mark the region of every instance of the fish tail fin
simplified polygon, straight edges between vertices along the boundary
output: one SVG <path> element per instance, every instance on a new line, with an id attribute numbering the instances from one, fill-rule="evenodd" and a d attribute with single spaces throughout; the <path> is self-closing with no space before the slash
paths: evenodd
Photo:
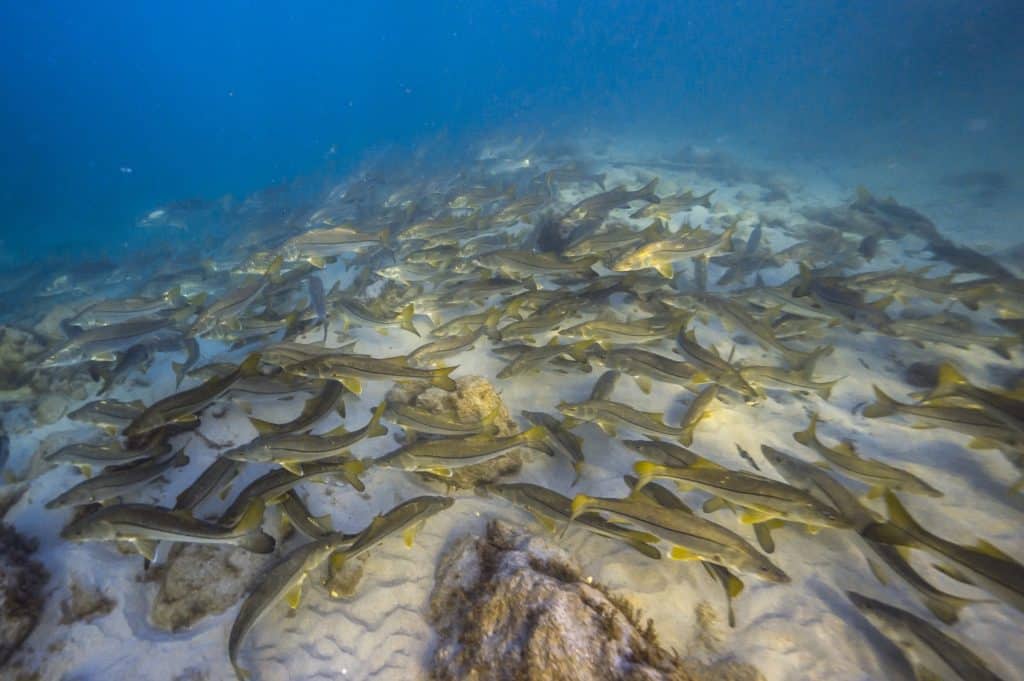
<path id="1" fill-rule="evenodd" d="M 958 386 L 967 385 L 968 381 L 964 375 L 950 362 L 942 362 L 938 368 L 938 372 L 937 383 L 935 387 L 928 395 L 928 399 L 947 396 L 953 394 Z"/>
<path id="2" fill-rule="evenodd" d="M 586 362 L 587 358 L 586 351 L 597 341 L 594 339 L 588 339 L 569 345 L 567 350 L 574 359 L 579 362 Z"/>
<path id="3" fill-rule="evenodd" d="M 954 624 L 958 621 L 960 609 L 973 602 L 969 599 L 962 598 L 943 593 L 933 595 L 923 596 L 922 599 L 925 605 L 939 620 L 945 624 L 950 625 Z"/>
<path id="4" fill-rule="evenodd" d="M 415 311 L 413 303 L 409 303 L 400 313 L 398 317 L 400 322 L 400 327 L 405 330 L 419 337 L 422 335 L 420 333 L 416 328 L 413 322 L 413 319 Z"/>
<path id="5" fill-rule="evenodd" d="M 251 532 L 260 528 L 263 519 L 265 508 L 265 503 L 262 498 L 257 497 L 248 503 L 236 522 L 232 529 L 242 532 Z"/>
<path id="6" fill-rule="evenodd" d="M 483 333 L 489 338 L 493 339 L 497 338 L 497 329 L 502 317 L 502 311 L 500 307 L 493 307 L 488 313 L 482 325 Z"/>
<path id="7" fill-rule="evenodd" d="M 457 386 L 455 382 L 449 375 L 459 367 L 455 366 L 438 368 L 431 380 L 431 384 L 442 389 L 450 392 L 455 390 Z"/>
<path id="8" fill-rule="evenodd" d="M 362 460 L 354 459 L 343 464 L 342 479 L 359 492 L 365 491 L 365 486 L 359 477 L 366 469 L 366 465 Z"/>
<path id="9" fill-rule="evenodd" d="M 255 418 L 249 418 L 250 422 L 260 435 L 266 435 L 276 433 L 280 424 L 270 422 Z"/>
<path id="10" fill-rule="evenodd" d="M 793 433 L 793 437 L 795 441 L 806 446 L 810 446 L 813 441 L 817 439 L 816 426 L 819 419 L 817 413 L 812 413 L 809 424 L 805 430 Z"/>
<path id="11" fill-rule="evenodd" d="M 655 192 L 655 190 L 660 180 L 660 177 L 656 177 L 651 180 L 639 190 L 637 198 L 640 199 L 647 200 L 653 203 L 660 203 L 660 199 Z"/>
<path id="12" fill-rule="evenodd" d="M 876 401 L 863 409 L 863 416 L 870 418 L 876 418 L 891 415 L 896 411 L 896 404 L 894 400 L 876 386 L 873 385 Z"/>
<path id="13" fill-rule="evenodd" d="M 639 461 L 634 466 L 634 471 L 637 476 L 637 481 L 633 488 L 634 492 L 640 490 L 654 479 L 658 466 L 656 463 L 649 461 Z"/>
<path id="14" fill-rule="evenodd" d="M 711 204 L 710 197 L 714 194 L 716 190 L 712 189 L 705 194 L 697 198 L 695 205 L 698 205 L 710 210 L 711 208 Z"/>
<path id="15" fill-rule="evenodd" d="M 255 352 L 247 356 L 245 360 L 239 365 L 239 377 L 245 377 L 254 376 L 259 372 L 259 368 L 262 357 L 261 353 Z"/>
<path id="16" fill-rule="evenodd" d="M 606 188 L 606 173 L 602 172 L 593 176 L 593 181 L 604 191 Z"/>
<path id="17" fill-rule="evenodd" d="M 244 536 L 238 542 L 238 546 L 253 553 L 262 554 L 268 554 L 273 552 L 276 544 L 275 539 L 261 530 L 257 530 L 252 533 Z"/>
<path id="18" fill-rule="evenodd" d="M 523 433 L 524 439 L 530 444 L 541 449 L 550 456 L 555 456 L 556 452 L 551 443 L 551 434 L 549 430 L 542 425 L 535 425 Z"/>
<path id="19" fill-rule="evenodd" d="M 185 364 L 172 361 L 171 366 L 174 374 L 176 378 L 176 382 L 175 386 L 177 389 L 180 385 L 184 377 Z"/>
<path id="20" fill-rule="evenodd" d="M 380 404 L 375 408 L 367 427 L 367 437 L 369 438 L 382 436 L 387 434 L 388 430 L 385 426 L 381 425 L 380 421 L 387 407 L 387 400 L 382 400 Z"/>
<path id="21" fill-rule="evenodd" d="M 585 512 L 588 506 L 593 502 L 593 498 L 584 494 L 577 494 L 571 502 L 571 509 L 570 522 L 574 521 L 578 516 Z"/>
<path id="22" fill-rule="evenodd" d="M 734 247 L 732 237 L 736 230 L 736 223 L 734 223 L 726 228 L 721 235 L 719 243 L 719 250 L 725 253 L 730 253 L 734 251 Z"/>
<path id="23" fill-rule="evenodd" d="M 1001 337 L 994 345 L 992 349 L 999 356 L 1007 360 L 1012 359 L 1010 349 L 1014 347 L 1020 343 L 1019 338 L 1007 336 L 1008 337 Z"/>
<path id="24" fill-rule="evenodd" d="M 911 534 L 922 534 L 926 532 L 909 513 L 894 493 L 887 490 L 884 494 L 884 499 L 889 515 L 891 523 L 897 527 Z"/>
<path id="25" fill-rule="evenodd" d="M 280 274 L 283 263 L 283 256 L 278 254 L 267 268 L 265 272 L 265 277 L 277 284 L 281 279 Z"/>

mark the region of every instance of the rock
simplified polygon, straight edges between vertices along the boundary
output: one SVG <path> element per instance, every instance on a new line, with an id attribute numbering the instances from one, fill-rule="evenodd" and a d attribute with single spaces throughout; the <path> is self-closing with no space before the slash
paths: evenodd
<path id="1" fill-rule="evenodd" d="M 429 678 L 438 681 L 515 681 L 540 678 L 547 681 L 648 680 L 690 681 L 694 679 L 676 655 L 659 646 L 651 623 L 641 627 L 637 613 L 628 603 L 611 595 L 605 588 L 587 581 L 565 553 L 541 539 L 493 520 L 484 538 L 468 537 L 457 543 L 441 560 L 430 602 L 429 618 L 440 638 L 432 660 Z"/>
<path id="2" fill-rule="evenodd" d="M 42 589 L 49 576 L 43 565 L 29 557 L 37 548 L 37 542 L 20 535 L 10 525 L 0 523 L 0 668 L 4 667 L 10 657 L 21 645 L 35 627 L 44 603 Z"/>
<path id="3" fill-rule="evenodd" d="M 150 609 L 150 621 L 154 626 L 171 631 L 177 631 L 192 625 L 207 615 L 223 612 L 254 586 L 255 580 L 268 560 L 267 556 L 252 553 L 238 547 L 217 545 L 177 544 L 172 550 L 163 572 L 160 589 Z"/>
<path id="4" fill-rule="evenodd" d="M 61 394 L 50 393 L 41 398 L 37 403 L 35 409 L 35 416 L 36 420 L 39 425 L 47 425 L 55 422 L 62 417 L 67 410 L 70 401 L 69 398 Z"/>
<path id="5" fill-rule="evenodd" d="M 406 383 L 396 385 L 387 395 L 388 402 L 410 404 L 436 414 L 444 414 L 459 420 L 470 421 L 478 420 L 497 411 L 495 422 L 497 430 L 495 437 L 503 437 L 516 434 L 519 429 L 515 421 L 510 418 L 508 410 L 489 380 L 479 376 L 467 376 L 456 379 L 456 389 L 449 392 L 425 383 Z M 452 487 L 472 488 L 481 483 L 494 481 L 502 476 L 517 472 L 521 468 L 525 454 L 522 449 L 514 449 L 496 458 L 479 464 L 455 470 L 450 478 L 422 474 L 426 477 L 443 482 Z"/>
<path id="6" fill-rule="evenodd" d="M 0 390 L 11 390 L 21 387 L 30 377 L 33 364 L 30 360 L 40 354 L 45 348 L 31 334 L 13 327 L 0 326 Z"/>
<path id="7" fill-rule="evenodd" d="M 71 597 L 61 603 L 61 624 L 72 624 L 82 620 L 90 622 L 111 612 L 116 605 L 116 601 L 107 597 L 100 589 L 86 587 L 75 581 L 71 581 Z"/>

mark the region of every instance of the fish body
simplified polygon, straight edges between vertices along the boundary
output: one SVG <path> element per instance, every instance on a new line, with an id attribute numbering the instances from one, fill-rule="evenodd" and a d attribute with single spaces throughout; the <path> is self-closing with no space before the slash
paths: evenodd
<path id="1" fill-rule="evenodd" d="M 958 641 L 943 633 L 923 619 L 901 609 L 851 591 L 846 594 L 864 616 L 904 654 L 918 679 L 940 679 L 944 681 L 1000 681 L 1000 677 L 991 671 L 982 659 Z"/>
<path id="2" fill-rule="evenodd" d="M 557 406 L 563 414 L 578 421 L 595 422 L 610 435 L 614 435 L 617 425 L 623 425 L 641 433 L 666 436 L 681 440 L 691 435 L 685 428 L 666 425 L 661 414 L 653 412 L 643 412 L 623 403 L 604 400 L 589 400 L 585 402 L 572 404 L 563 402 Z"/>
<path id="3" fill-rule="evenodd" d="M 50 509 L 68 506 L 101 502 L 133 491 L 172 468 L 186 465 L 190 459 L 180 449 L 177 453 L 163 458 L 156 458 L 119 470 L 110 472 L 106 471 L 94 477 L 89 478 L 77 484 L 48 502 L 45 507 Z"/>
<path id="4" fill-rule="evenodd" d="M 495 437 L 489 434 L 415 442 L 400 448 L 375 460 L 375 465 L 415 472 L 427 472 L 448 477 L 452 470 L 488 461 L 514 448 L 522 447 L 539 450 L 551 456 L 550 436 L 543 426 L 536 426 L 521 433 L 505 437 Z"/>

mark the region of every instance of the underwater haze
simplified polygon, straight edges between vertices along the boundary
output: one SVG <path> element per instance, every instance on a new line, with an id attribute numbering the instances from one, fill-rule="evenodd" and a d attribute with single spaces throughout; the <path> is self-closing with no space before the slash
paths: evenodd
<path id="1" fill-rule="evenodd" d="M 111 254 L 141 238 L 134 223 L 154 207 L 182 199 L 238 196 L 309 173 L 349 169 L 370 150 L 416 143 L 443 133 L 452 139 L 511 126 L 522 131 L 601 129 L 618 134 L 684 136 L 710 145 L 725 138 L 784 158 L 813 159 L 824 167 L 848 169 L 853 183 L 875 184 L 861 163 L 886 174 L 888 164 L 913 167 L 898 173 L 907 182 L 934 184 L 959 172 L 997 172 L 996 182 L 1019 180 L 1024 121 L 1020 82 L 1024 61 L 1018 27 L 1024 20 L 1024 7 L 1011 0 L 981 3 L 944 2 L 746 2 L 742 3 L 626 2 L 254 3 L 5 3 L 0 21 L 4 148 L 0 192 L 4 253 L 27 257 L 72 253 Z"/>
<path id="2" fill-rule="evenodd" d="M 541 680 L 548 681 L 988 681 L 1020 678 L 1024 655 L 1024 47 L 1022 2 L 243 2 L 5 2 L 0 13 L 0 569 L 0 679 L 15 681 Z"/>

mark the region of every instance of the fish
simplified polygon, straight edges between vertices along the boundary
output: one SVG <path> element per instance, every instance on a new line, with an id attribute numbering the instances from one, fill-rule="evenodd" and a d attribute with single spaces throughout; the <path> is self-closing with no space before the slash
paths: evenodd
<path id="1" fill-rule="evenodd" d="M 572 501 L 572 520 L 587 511 L 597 511 L 607 514 L 614 521 L 624 522 L 653 534 L 671 545 L 669 556 L 676 560 L 698 560 L 711 562 L 741 573 L 752 575 L 771 583 L 789 583 L 790 577 L 738 535 L 718 524 L 694 515 L 661 506 L 636 495 L 621 499 L 601 498 L 578 494 Z"/>
<path id="2" fill-rule="evenodd" d="M 847 591 L 847 596 L 873 626 L 901 650 L 912 668 L 917 679 L 960 679 L 964 681 L 1000 681 L 1000 677 L 990 670 L 983 660 L 957 640 L 943 633 L 923 619 L 901 609 L 852 591 Z"/>
<path id="3" fill-rule="evenodd" d="M 750 384 L 761 384 L 767 382 L 791 391 L 812 392 L 818 395 L 824 400 L 828 400 L 835 385 L 845 377 L 835 379 L 827 381 L 814 381 L 813 376 L 813 369 L 803 368 L 796 370 L 790 370 L 779 367 L 766 365 L 743 365 L 736 370 Z"/>
<path id="4" fill-rule="evenodd" d="M 181 449 L 175 453 L 163 458 L 155 458 L 114 471 L 106 470 L 97 476 L 89 478 L 77 484 L 46 503 L 46 509 L 52 509 L 67 506 L 75 506 L 100 502 L 129 493 L 161 475 L 172 468 L 182 467 L 188 464 L 189 459 Z"/>
<path id="5" fill-rule="evenodd" d="M 254 553 L 267 554 L 274 550 L 275 540 L 261 529 L 264 507 L 262 500 L 252 500 L 235 524 L 227 526 L 196 519 L 186 512 L 172 510 L 141 504 L 118 504 L 106 506 L 72 522 L 61 531 L 61 538 L 76 542 L 122 540 L 132 542 L 149 561 L 153 559 L 154 542 L 163 541 L 208 544 L 232 544 Z"/>
<path id="6" fill-rule="evenodd" d="M 304 260 L 320 270 L 327 265 L 327 259 L 349 253 L 359 252 L 371 247 L 381 246 L 387 242 L 389 234 L 387 229 L 374 233 L 363 232 L 345 225 L 341 225 L 333 227 L 309 230 L 288 240 L 281 249 L 282 257 L 290 261 Z"/>
<path id="7" fill-rule="evenodd" d="M 340 401 L 344 391 L 344 387 L 340 381 L 327 380 L 323 383 L 323 388 L 312 398 L 306 402 L 301 413 L 291 421 L 283 423 L 275 423 L 250 417 L 250 422 L 260 435 L 278 435 L 306 431 L 313 427 L 319 420 L 336 408 L 339 413 L 343 418 L 345 414 L 344 402 Z"/>
<path id="8" fill-rule="evenodd" d="M 424 369 L 410 366 L 404 356 L 378 358 L 369 356 L 344 353 L 338 353 L 315 357 L 287 365 L 283 367 L 287 373 L 309 378 L 330 379 L 340 381 L 351 393 L 360 394 L 362 390 L 360 380 L 407 379 L 423 380 L 446 391 L 456 390 L 456 383 L 449 375 L 459 367 L 455 366 Z"/>
<path id="9" fill-rule="evenodd" d="M 292 611 L 298 607 L 301 600 L 302 588 L 309 575 L 324 563 L 329 556 L 340 549 L 351 546 L 355 539 L 353 535 L 337 532 L 331 532 L 293 550 L 270 568 L 243 602 L 228 637 L 228 656 L 238 679 L 249 679 L 249 672 L 238 664 L 238 653 L 245 637 L 272 606 L 282 599 L 286 599 Z"/>
<path id="10" fill-rule="evenodd" d="M 688 448 L 674 443 L 664 441 L 656 438 L 646 440 L 622 440 L 622 444 L 641 455 L 642 457 L 673 466 L 689 466 L 701 461 L 705 465 L 713 465 L 711 462 Z"/>
<path id="11" fill-rule="evenodd" d="M 452 355 L 467 350 L 471 350 L 479 339 L 484 336 L 497 337 L 497 323 L 500 316 L 500 310 L 495 308 L 484 322 L 476 330 L 463 334 L 445 337 L 437 341 L 430 342 L 419 347 L 409 354 L 408 359 L 410 363 L 426 362 L 441 357 Z"/>
<path id="12" fill-rule="evenodd" d="M 289 490 L 277 500 L 285 519 L 297 530 L 309 539 L 319 539 L 331 533 L 333 524 L 332 516 L 328 513 L 320 516 L 313 516 L 294 488 Z M 348 535 L 354 540 L 356 535 Z"/>
<path id="13" fill-rule="evenodd" d="M 259 353 L 251 353 L 236 369 L 224 376 L 210 378 L 199 386 L 171 395 L 156 402 L 145 409 L 126 426 L 123 433 L 126 437 L 137 437 L 168 425 L 198 421 L 196 414 L 204 409 L 221 396 L 238 380 L 258 374 L 261 357 Z"/>
<path id="14" fill-rule="evenodd" d="M 575 485 L 582 473 L 582 469 L 585 462 L 582 439 L 570 431 L 561 420 L 550 414 L 544 412 L 524 410 L 522 414 L 532 425 L 544 427 L 550 437 L 548 444 L 556 455 L 561 454 L 573 462 L 573 466 L 576 476 L 572 484 Z"/>
<path id="15" fill-rule="evenodd" d="M 214 326 L 223 324 L 240 315 L 264 292 L 268 285 L 279 278 L 283 260 L 278 256 L 270 264 L 263 275 L 246 284 L 228 292 L 200 311 L 186 335 L 193 337 L 209 332 Z"/>
<path id="16" fill-rule="evenodd" d="M 172 362 L 171 367 L 176 379 L 175 388 L 179 388 L 184 378 L 200 358 L 200 351 L 198 342 L 195 338 L 189 337 L 183 338 L 183 344 L 187 355 L 182 363 Z"/>
<path id="17" fill-rule="evenodd" d="M 307 280 L 310 302 L 319 324 L 323 327 L 324 334 L 322 342 L 326 343 L 329 325 L 327 317 L 325 291 L 322 280 L 317 275 L 311 275 Z"/>
<path id="18" fill-rule="evenodd" d="M 675 481 L 680 487 L 701 489 L 720 501 L 711 500 L 704 505 L 705 512 L 710 512 L 730 503 L 748 510 L 740 516 L 741 521 L 748 524 L 756 524 L 775 519 L 801 523 L 813 527 L 825 527 L 848 530 L 851 526 L 838 510 L 795 487 L 766 477 L 742 471 L 729 470 L 713 464 L 709 465 L 700 462 L 684 467 L 663 465 L 642 460 L 633 466 L 642 486 L 656 478 L 666 478 Z"/>
<path id="19" fill-rule="evenodd" d="M 779 353 L 790 367 L 797 370 L 812 366 L 821 355 L 831 352 L 831 348 L 823 346 L 811 351 L 797 350 L 782 343 L 775 335 L 771 326 L 757 319 L 733 301 L 709 294 L 702 297 L 702 301 L 717 313 L 718 317 L 726 327 L 738 328 L 744 331 L 765 348 Z"/>
<path id="20" fill-rule="evenodd" d="M 397 449 L 374 460 L 374 465 L 387 468 L 395 468 L 412 472 L 426 472 L 445 477 L 451 477 L 452 470 L 488 461 L 512 449 L 520 447 L 542 451 L 550 456 L 554 455 L 549 432 L 542 426 L 534 426 L 528 430 L 511 436 L 501 437 L 485 434 L 459 438 L 449 438 L 415 442 Z"/>
<path id="21" fill-rule="evenodd" d="M 563 215 L 562 220 L 575 222 L 582 221 L 588 221 L 601 222 L 613 210 L 637 200 L 642 200 L 651 203 L 659 203 L 660 199 L 655 192 L 660 178 L 655 178 L 636 190 L 628 190 L 623 186 L 617 186 L 605 192 L 587 197 L 579 201 Z"/>
<path id="22" fill-rule="evenodd" d="M 172 325 L 174 320 L 159 318 L 130 321 L 87 329 L 76 332 L 67 341 L 41 361 L 38 366 L 42 369 L 70 366 L 90 360 L 110 361 L 118 353 L 147 340 L 152 341 L 158 338 L 164 339 L 177 337 L 181 334 Z"/>
<path id="23" fill-rule="evenodd" d="M 710 576 L 722 586 L 726 596 L 729 626 L 734 628 L 736 624 L 733 601 L 741 593 L 745 586 L 742 580 L 737 577 L 727 568 L 716 563 L 701 561 L 702 565 Z M 686 514 L 693 515 L 692 510 L 672 492 L 656 483 L 649 483 L 637 492 L 659 506 Z M 623 479 L 629 488 L 634 489 L 638 482 L 637 477 L 626 475 Z"/>
<path id="24" fill-rule="evenodd" d="M 975 346 L 985 348 L 1004 359 L 1012 359 L 1011 350 L 1020 346 L 1022 342 L 1018 336 L 998 336 L 978 334 L 960 324 L 949 324 L 947 318 L 937 316 L 932 318 L 918 319 L 903 319 L 891 320 L 887 326 L 887 333 L 894 336 L 908 339 L 916 345 L 922 346 L 924 342 L 937 343 L 963 349 L 969 349 Z"/>
<path id="25" fill-rule="evenodd" d="M 380 420 L 387 406 L 387 402 L 381 402 L 374 411 L 371 417 L 363 427 L 349 432 L 343 426 L 336 430 L 322 435 L 314 435 L 289 433 L 261 435 L 248 443 L 231 449 L 223 453 L 223 457 L 249 463 L 275 463 L 296 474 L 302 474 L 301 464 L 336 457 L 362 440 L 387 435 L 387 428 L 380 424 Z M 357 474 L 363 471 L 352 469 Z"/>
<path id="26" fill-rule="evenodd" d="M 711 405 L 717 397 L 718 388 L 717 384 L 709 384 L 692 400 L 682 418 L 679 426 L 683 433 L 679 439 L 682 445 L 689 446 L 693 439 L 693 432 L 700 421 L 707 417 Z"/>
<path id="27" fill-rule="evenodd" d="M 923 480 L 909 472 L 874 459 L 864 459 L 857 454 L 852 443 L 847 440 L 832 446 L 825 445 L 817 436 L 818 417 L 816 413 L 811 416 L 810 423 L 805 430 L 793 433 L 794 440 L 810 448 L 844 473 L 864 482 L 872 486 L 868 493 L 868 498 L 877 498 L 886 490 L 903 491 L 933 497 L 940 497 L 944 494 Z"/>
<path id="28" fill-rule="evenodd" d="M 509 249 L 504 249 L 480 255 L 475 260 L 481 266 L 501 273 L 507 276 L 526 276 L 559 274 L 592 277 L 596 276 L 591 267 L 598 262 L 597 256 L 585 256 L 575 259 L 565 259 L 551 254 Z"/>
<path id="29" fill-rule="evenodd" d="M 150 346 L 144 343 L 140 343 L 130 347 L 119 354 L 111 367 L 98 370 L 95 376 L 101 378 L 103 382 L 96 394 L 98 396 L 105 394 L 117 383 L 122 381 L 125 377 L 133 371 L 138 370 L 145 372 L 153 358 L 153 352 Z"/>
<path id="30" fill-rule="evenodd" d="M 445 414 L 440 414 L 410 405 L 399 403 L 390 403 L 388 407 L 388 412 L 396 423 L 405 428 L 414 432 L 451 437 L 478 435 L 484 433 L 494 434 L 498 431 L 496 423 L 500 415 L 498 408 L 476 420 L 461 420 Z"/>
<path id="31" fill-rule="evenodd" d="M 561 345 L 556 338 L 552 338 L 549 344 L 537 347 L 528 346 L 514 359 L 497 373 L 497 378 L 504 379 L 511 378 L 526 373 L 536 371 L 545 363 L 566 354 L 578 364 L 589 368 L 589 358 L 587 354 L 588 349 L 594 344 L 594 340 L 586 340 L 575 343 Z"/>
<path id="32" fill-rule="evenodd" d="M 980 408 L 987 415 L 1002 422 L 1007 427 L 1019 433 L 1024 433 L 1024 400 L 1016 395 L 984 389 L 971 383 L 955 366 L 948 362 L 944 362 L 938 366 L 936 385 L 920 400 L 924 404 L 935 402 L 948 398 L 957 398 L 965 400 Z"/>
<path id="33" fill-rule="evenodd" d="M 609 400 L 622 373 L 614 369 L 603 373 L 595 383 L 591 390 L 590 396 L 589 400 Z"/>
<path id="34" fill-rule="evenodd" d="M 904 546 L 927 551 L 941 562 L 940 570 L 959 581 L 981 588 L 1017 610 L 1024 612 L 1024 565 L 984 540 L 979 540 L 975 546 L 964 546 L 948 541 L 929 532 L 916 521 L 892 492 L 886 492 L 884 496 L 889 516 L 889 523 L 874 525 L 863 531 L 862 535 L 872 540 L 896 546 Z"/>
<path id="35" fill-rule="evenodd" d="M 396 313 L 374 309 L 354 298 L 348 297 L 339 297 L 334 300 L 334 304 L 340 308 L 346 321 L 345 330 L 353 320 L 369 325 L 379 330 L 391 326 L 396 326 L 418 337 L 422 336 L 414 324 L 415 308 L 413 303 L 409 303 Z"/>
<path id="36" fill-rule="evenodd" d="M 732 248 L 732 235 L 736 226 L 731 226 L 720 235 L 715 235 L 705 230 L 696 230 L 668 239 L 652 242 L 639 247 L 621 256 L 611 264 L 611 270 L 618 272 L 626 272 L 652 268 L 664 277 L 670 279 L 674 276 L 673 263 L 682 260 L 689 260 L 719 252 L 729 252 Z"/>
<path id="37" fill-rule="evenodd" d="M 165 438 L 159 438 L 142 448 L 126 448 L 117 439 L 100 442 L 74 442 L 42 456 L 43 461 L 50 463 L 69 463 L 84 469 L 96 465 L 124 464 L 143 459 L 159 458 L 168 453 L 172 448 Z"/>
<path id="38" fill-rule="evenodd" d="M 228 490 L 231 481 L 242 471 L 243 463 L 238 461 L 221 457 L 217 457 L 200 475 L 193 483 L 177 495 L 174 510 L 178 511 L 183 510 L 192 511 L 212 495 L 222 490 L 221 494 L 222 498 Z"/>
<path id="39" fill-rule="evenodd" d="M 223 525 L 233 525 L 255 499 L 269 503 L 303 481 L 320 481 L 325 478 L 340 479 L 361 493 L 366 488 L 358 477 L 366 465 L 345 455 L 334 459 L 309 462 L 301 466 L 301 472 L 297 474 L 282 468 L 275 469 L 254 480 L 238 493 L 227 509 L 222 512 L 218 522 Z"/>
<path id="40" fill-rule="evenodd" d="M 636 348 L 615 348 L 605 353 L 599 360 L 607 367 L 632 376 L 644 393 L 650 393 L 653 379 L 687 388 L 698 372 L 693 365 L 684 361 L 674 360 L 658 353 Z"/>
<path id="41" fill-rule="evenodd" d="M 710 198 L 715 192 L 714 188 L 702 195 L 696 195 L 689 189 L 669 196 L 661 197 L 658 203 L 652 203 L 636 211 L 629 216 L 633 219 L 655 217 L 669 219 L 676 213 L 688 210 L 694 207 L 699 206 L 709 209 L 711 208 Z"/>
<path id="42" fill-rule="evenodd" d="M 603 256 L 608 253 L 633 246 L 639 243 L 655 239 L 664 230 L 664 225 L 660 221 L 656 221 L 643 230 L 636 230 L 627 225 L 623 225 L 607 229 L 600 233 L 578 239 L 567 246 L 564 252 L 565 256 L 571 258 L 580 258 L 592 255 Z"/>
<path id="43" fill-rule="evenodd" d="M 968 446 L 974 448 L 991 448 L 993 443 L 1015 445 L 1020 445 L 1020 437 L 1015 435 L 1004 423 L 987 415 L 984 411 L 970 407 L 908 404 L 896 401 L 874 385 L 875 402 L 865 407 L 862 413 L 866 418 L 878 418 L 895 414 L 899 414 L 914 418 L 925 427 L 942 427 L 962 434 L 969 435 L 973 438 Z"/>
<path id="44" fill-rule="evenodd" d="M 557 531 L 556 522 L 570 523 L 572 500 L 559 493 L 544 487 L 527 483 L 492 483 L 485 487 L 485 491 L 496 494 L 525 509 L 552 533 Z M 621 541 L 631 548 L 651 559 L 658 560 L 662 557 L 661 552 L 650 544 L 659 542 L 658 537 L 648 533 L 635 531 L 608 521 L 596 513 L 582 513 L 572 521 L 593 533 L 615 540 Z"/>
<path id="45" fill-rule="evenodd" d="M 361 531 L 351 545 L 336 552 L 330 556 L 329 570 L 332 575 L 338 573 L 346 564 L 374 548 L 391 535 L 401 533 L 406 547 L 411 547 L 418 530 L 428 518 L 449 508 L 455 503 L 455 498 L 439 496 L 420 496 L 405 501 L 383 514 L 377 515 L 365 529 Z M 337 597 L 341 594 L 331 593 L 332 597 Z"/>
<path id="46" fill-rule="evenodd" d="M 771 465 L 791 484 L 817 495 L 840 511 L 861 537 L 860 547 L 876 577 L 885 584 L 880 567 L 875 564 L 875 558 L 879 560 L 916 592 L 928 609 L 941 621 L 947 624 L 955 623 L 962 608 L 977 601 L 956 596 L 940 590 L 925 579 L 910 565 L 901 548 L 868 538 L 864 534 L 878 531 L 868 529 L 884 523 L 874 512 L 864 507 L 852 493 L 821 468 L 767 445 L 762 445 L 762 452 Z M 888 531 L 896 530 L 890 527 Z"/>
<path id="47" fill-rule="evenodd" d="M 734 390 L 742 395 L 749 401 L 755 401 L 761 398 L 759 391 L 744 378 L 738 368 L 732 366 L 727 360 L 721 358 L 716 351 L 707 349 L 700 345 L 693 331 L 682 328 L 676 337 L 678 351 L 692 362 L 697 371 L 690 377 L 696 382 L 700 382 L 706 376 L 712 379 L 721 386 Z"/>
<path id="48" fill-rule="evenodd" d="M 669 322 L 654 318 L 641 319 L 624 322 L 608 318 L 599 318 L 583 322 L 559 331 L 559 335 L 593 339 L 599 342 L 634 343 L 647 343 L 659 341 L 668 336 L 674 335 L 679 325 L 684 325 L 687 320 L 684 315 Z"/>
<path id="49" fill-rule="evenodd" d="M 609 436 L 615 436 L 618 423 L 644 434 L 665 435 L 681 441 L 693 436 L 691 432 L 682 427 L 668 425 L 664 423 L 662 414 L 654 412 L 643 412 L 623 403 L 604 400 L 591 400 L 580 403 L 571 403 L 563 402 L 558 405 L 558 410 L 576 422 L 594 422 Z"/>

